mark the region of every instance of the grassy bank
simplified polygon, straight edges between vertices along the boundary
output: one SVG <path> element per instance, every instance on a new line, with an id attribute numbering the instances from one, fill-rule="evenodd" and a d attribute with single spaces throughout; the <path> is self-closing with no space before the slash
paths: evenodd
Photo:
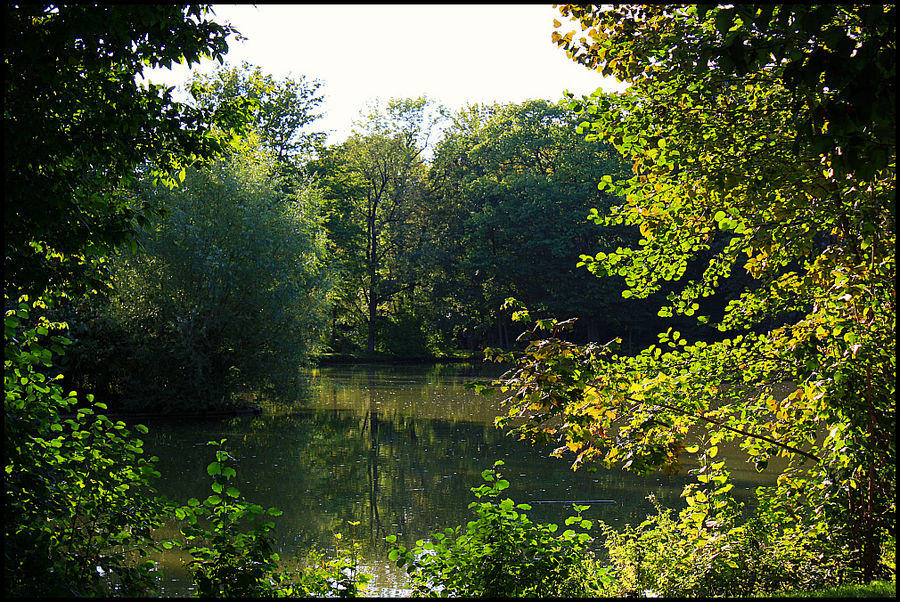
<path id="1" fill-rule="evenodd" d="M 865 585 L 848 585 L 811 591 L 786 591 L 759 597 L 782 598 L 786 597 L 795 598 L 856 598 L 860 597 L 881 598 L 894 598 L 896 594 L 896 581 L 877 580 Z"/>

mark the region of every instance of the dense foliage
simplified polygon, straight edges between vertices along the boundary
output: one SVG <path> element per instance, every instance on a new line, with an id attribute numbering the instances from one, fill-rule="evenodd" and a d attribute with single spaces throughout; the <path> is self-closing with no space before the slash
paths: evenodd
<path id="1" fill-rule="evenodd" d="M 104 596 L 116 590 L 125 595 L 137 595 L 153 588 L 152 563 L 141 562 L 136 554 L 145 555 L 153 546 L 150 530 L 162 525 L 161 504 L 154 499 L 150 478 L 159 475 L 152 462 L 142 458 L 142 442 L 120 421 L 114 422 L 101 413 L 107 407 L 90 396 L 80 403 L 75 391 L 64 392 L 52 359 L 69 341 L 59 333 L 66 325 L 49 321 L 42 313 L 47 307 L 41 302 L 20 301 L 17 308 L 6 312 L 4 328 L 4 593 L 15 596 Z M 147 428 L 139 425 L 134 429 L 145 433 Z"/>
<path id="2" fill-rule="evenodd" d="M 331 284 L 325 264 L 324 238 L 317 220 L 318 195 L 312 187 L 284 192 L 275 159 L 250 137 L 240 150 L 201 169 L 190 169 L 184 183 L 175 190 L 144 184 L 138 194 L 166 211 L 166 215 L 138 235 L 139 251 L 121 251 L 109 264 L 118 292 L 107 305 L 94 309 L 96 320 L 93 329 L 82 315 L 74 334 L 80 347 L 69 363 L 71 378 L 92 389 L 131 402 L 131 407 L 197 410 L 231 405 L 235 394 L 268 391 L 281 395 L 294 393 L 300 366 L 318 353 L 326 336 L 327 300 Z"/>
<path id="3" fill-rule="evenodd" d="M 222 111 L 226 108 L 243 111 L 244 122 L 256 131 L 264 148 L 274 153 L 275 160 L 284 167 L 298 165 L 321 145 L 325 134 L 309 130 L 321 115 L 317 112 L 324 98 L 318 93 L 322 83 L 317 80 L 309 80 L 304 76 L 279 78 L 263 73 L 260 67 L 243 62 L 240 66 L 223 66 L 210 75 L 195 74 L 189 88 L 197 106 L 211 112 Z"/>
<path id="4" fill-rule="evenodd" d="M 160 216 L 162 204 L 186 211 L 191 190 L 152 189 L 150 184 L 184 182 L 190 162 L 210 161 L 225 148 L 220 131 L 242 134 L 241 109 L 200 110 L 172 102 L 169 89 L 139 86 L 134 79 L 144 66 L 197 61 L 201 54 L 221 58 L 230 29 L 208 20 L 208 6 L 75 6 L 8 5 L 4 7 L 4 149 L 7 160 L 4 218 L 4 594 L 22 596 L 149 595 L 158 585 L 153 563 L 141 559 L 158 546 L 152 532 L 179 513 L 152 490 L 155 458 L 143 459 L 143 442 L 122 422 L 106 417 L 107 405 L 62 386 L 68 325 L 51 317 L 72 314 L 77 304 L 97 305 L 83 293 L 112 290 L 107 258 L 122 243 L 137 257 L 134 235 L 140 228 L 151 248 L 157 231 L 148 218 Z M 252 184 L 247 198 L 222 204 L 220 217 L 242 218 L 267 230 L 261 236 L 279 233 L 300 253 L 279 258 L 280 247 L 265 249 L 275 254 L 263 268 L 291 264 L 289 273 L 275 271 L 263 285 L 295 292 L 299 286 L 315 287 L 321 245 L 302 199 L 272 200 L 263 162 L 249 160 L 223 176 L 226 182 Z M 343 593 L 363 579 L 345 577 L 346 561 L 310 570 L 289 587 L 270 563 L 252 575 L 280 581 L 279 589 L 296 595 L 331 592 L 335 583 Z M 203 561 L 226 557 L 233 548 L 232 533 L 191 549 L 198 579 L 208 574 Z M 108 340 L 110 357 L 139 333 L 128 323 Z M 243 536 L 253 550 L 264 549 L 264 533 L 253 529 Z M 298 313 L 296 299 L 279 299 L 278 311 Z M 208 184 L 224 171 L 224 159 L 206 170 Z M 291 324 L 266 315 L 290 336 Z M 134 198 L 142 177 L 147 187 L 144 199 Z M 248 567 L 228 564 L 235 580 Z M 301 308 L 314 323 L 317 304 Z M 181 214 L 181 225 L 190 230 L 194 216 Z M 120 375 L 128 383 L 144 366 Z M 79 327 L 93 329 L 95 321 L 87 319 Z M 248 507 L 240 499 L 226 508 Z M 191 167 L 191 179 L 202 171 Z M 202 204 L 214 213 L 215 203 Z M 186 202 L 177 208 L 174 197 Z M 226 523 L 213 523 L 213 532 Z"/>
<path id="5" fill-rule="evenodd" d="M 133 205 L 119 190 L 120 184 L 133 180 L 135 167 L 148 164 L 158 170 L 157 175 L 171 182 L 190 159 L 208 157 L 224 146 L 207 126 L 212 120 L 238 128 L 235 113 L 225 110 L 215 114 L 171 101 L 171 90 L 158 85 L 139 85 L 135 78 L 145 68 L 186 61 L 189 65 L 205 55 L 221 59 L 227 49 L 226 39 L 234 30 L 212 21 L 208 8 L 202 5 L 113 5 L 100 7 L 83 4 L 60 6 L 27 3 L 18 5 L 6 4 L 3 9 L 4 67 L 3 106 L 4 132 L 4 286 L 11 299 L 23 293 L 36 297 L 46 290 L 74 294 L 107 287 L 102 258 L 129 238 L 138 222 L 147 223 L 155 208 L 151 205 Z"/>
<path id="6" fill-rule="evenodd" d="M 618 192 L 626 201 L 594 219 L 604 225 L 635 224 L 642 236 L 638 246 L 581 258 L 596 275 L 623 275 L 629 287 L 622 297 L 641 298 L 660 288 L 660 281 L 681 280 L 690 259 L 723 238 L 726 244 L 708 259 L 700 277 L 682 280 L 658 315 L 697 315 L 700 299 L 713 293 L 731 272 L 743 269 L 753 280 L 734 295 L 717 326 L 728 338 L 690 342 L 671 328 L 635 357 L 617 353 L 614 345 L 573 345 L 558 337 L 565 326 L 550 318 L 538 321 L 524 356 L 502 382 L 522 436 L 559 442 L 558 453 L 575 452 L 575 467 L 592 460 L 645 472 L 659 467 L 676 470 L 680 454 L 700 451 L 713 459 L 721 442 L 735 439 L 760 471 L 778 454 L 790 462 L 773 489 L 760 491 L 766 527 L 825 563 L 837 559 L 841 567 L 823 579 L 867 580 L 887 569 L 879 563 L 881 542 L 895 536 L 895 207 L 895 69 L 894 6 L 745 7 L 731 8 L 644 6 L 588 7 L 565 5 L 562 12 L 575 18 L 588 35 L 576 43 L 573 33 L 553 37 L 579 61 L 631 84 L 626 92 L 615 95 L 596 94 L 571 104 L 586 119 L 580 128 L 592 139 L 607 140 L 634 162 L 631 179 L 602 178 L 600 187 Z M 696 512 L 692 534 L 711 540 L 719 536 L 718 523 Z M 702 495 L 713 498 L 725 485 L 700 472 Z M 856 93 L 857 84 L 873 91 L 864 98 Z M 519 319 L 530 319 L 528 311 L 519 307 Z"/>
<path id="7" fill-rule="evenodd" d="M 579 315 L 584 338 L 597 338 L 634 327 L 639 321 L 628 317 L 619 293 L 624 286 L 621 282 L 602 282 L 575 268 L 581 249 L 613 249 L 637 238 L 636 228 L 625 227 L 600 231 L 586 219 L 590 208 L 611 206 L 614 196 L 596 189 L 596 182 L 603 176 L 623 176 L 625 166 L 610 145 L 599 141 L 587 142 L 574 131 L 579 119 L 566 107 L 536 100 L 506 105 L 472 106 L 457 113 L 437 147 L 429 173 L 432 207 L 427 216 L 432 234 L 434 282 L 431 301 L 435 306 L 435 328 L 446 330 L 449 337 L 472 349 L 483 347 L 489 340 L 504 344 L 513 338 L 508 314 L 499 308 L 506 296 L 515 296 L 548 312 Z"/>

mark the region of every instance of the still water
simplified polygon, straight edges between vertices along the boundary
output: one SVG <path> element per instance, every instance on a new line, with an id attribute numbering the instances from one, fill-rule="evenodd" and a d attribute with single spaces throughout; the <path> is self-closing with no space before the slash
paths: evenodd
<path id="1" fill-rule="evenodd" d="M 622 471 L 571 471 L 571 459 L 547 457 L 551 448 L 538 448 L 504 435 L 492 425 L 501 401 L 497 396 L 485 397 L 465 388 L 465 383 L 499 375 L 495 367 L 449 364 L 425 366 L 382 366 L 324 367 L 309 372 L 307 394 L 290 408 L 260 416 L 222 419 L 141 420 L 151 429 L 145 439 L 146 454 L 160 456 L 158 491 L 178 502 L 209 496 L 211 479 L 204 470 L 215 455 L 205 442 L 225 438 L 237 472 L 236 484 L 247 501 L 280 508 L 285 513 L 275 519 L 276 550 L 284 559 L 311 549 L 334 549 L 334 534 L 362 543 L 361 568 L 374 576 L 367 589 L 370 596 L 400 596 L 408 592 L 404 572 L 388 561 L 385 536 L 393 534 L 407 547 L 439 530 L 467 523 L 473 516 L 467 506 L 474 498 L 469 489 L 482 483 L 481 472 L 499 459 L 505 462 L 500 472 L 511 482 L 505 493 L 515 501 L 534 504 L 528 516 L 536 522 L 562 523 L 571 512 L 571 504 L 534 502 L 612 499 L 613 503 L 594 503 L 584 516 L 616 526 L 640 523 L 653 509 L 646 498 L 651 492 L 667 506 L 681 507 L 680 491 L 692 476 L 656 474 L 642 477 Z M 189 595 L 178 555 L 158 556 L 164 572 L 164 596 Z M 757 485 L 771 483 L 772 475 L 732 469 L 736 491 L 749 497 Z"/>

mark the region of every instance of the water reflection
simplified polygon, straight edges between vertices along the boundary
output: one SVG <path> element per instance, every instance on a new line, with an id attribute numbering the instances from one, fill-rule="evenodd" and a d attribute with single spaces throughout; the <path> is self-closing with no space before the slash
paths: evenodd
<path id="1" fill-rule="evenodd" d="M 473 367 L 439 366 L 435 367 L 331 368 L 311 372 L 309 397 L 287 412 L 217 421 L 144 421 L 152 430 L 146 438 L 147 452 L 159 456 L 163 479 L 157 489 L 177 501 L 208 495 L 210 479 L 204 468 L 214 458 L 205 442 L 227 436 L 229 450 L 236 459 L 237 485 L 247 499 L 265 506 L 277 506 L 285 513 L 276 520 L 277 551 L 285 558 L 313 547 L 332 548 L 336 532 L 363 543 L 363 564 L 377 576 L 369 588 L 373 594 L 394 595 L 403 592 L 404 574 L 387 561 L 386 535 L 394 534 L 407 546 L 437 531 L 472 520 L 467 505 L 473 499 L 469 488 L 482 483 L 480 473 L 498 459 L 506 461 L 502 471 L 510 481 L 509 496 L 518 502 L 611 499 L 615 504 L 594 504 L 586 515 L 615 525 L 640 523 L 652 509 L 646 497 L 651 491 L 667 506 L 681 506 L 680 493 L 688 475 L 641 477 L 621 471 L 571 472 L 568 460 L 548 457 L 549 449 L 536 448 L 506 436 L 491 425 L 499 400 L 466 390 L 463 385 L 477 375 Z M 537 522 L 561 522 L 571 513 L 571 505 L 538 503 L 528 515 Z M 761 478 L 758 474 L 737 475 L 736 489 L 748 492 Z M 177 582 L 166 590 L 170 594 L 184 594 L 184 587 Z M 177 563 L 168 558 L 170 578 L 178 578 Z"/>

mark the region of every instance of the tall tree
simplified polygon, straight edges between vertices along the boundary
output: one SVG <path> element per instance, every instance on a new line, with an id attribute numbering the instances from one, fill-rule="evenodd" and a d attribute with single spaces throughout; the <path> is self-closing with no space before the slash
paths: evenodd
<path id="1" fill-rule="evenodd" d="M 703 450 L 702 501 L 690 518 L 697 529 L 716 529 L 711 513 L 728 495 L 724 463 L 715 458 L 720 441 L 736 439 L 761 471 L 775 454 L 790 462 L 774 489 L 762 494 L 771 530 L 814 557 L 824 554 L 861 579 L 877 573 L 880 541 L 895 534 L 895 223 L 896 132 L 895 111 L 895 6 L 832 5 L 686 6 L 625 5 L 612 7 L 563 5 L 560 11 L 576 20 L 586 35 L 554 33 L 553 39 L 581 63 L 632 84 L 626 92 L 615 95 L 596 94 L 571 104 L 584 115 L 587 137 L 610 141 L 633 161 L 634 176 L 624 182 L 604 177 L 600 185 L 627 198 L 602 223 L 639 225 L 640 245 L 586 258 L 597 274 L 624 274 L 630 287 L 622 296 L 638 299 L 683 276 L 690 260 L 721 236 L 727 243 L 707 261 L 706 269 L 671 295 L 659 315 L 697 315 L 700 300 L 720 288 L 724 278 L 742 266 L 754 280 L 734 294 L 718 327 L 729 335 L 725 340 L 689 342 L 671 329 L 633 359 L 604 348 L 573 346 L 552 337 L 535 346 L 507 383 L 515 389 L 512 413 L 527 406 L 533 417 L 522 430 L 540 440 L 554 439 L 576 454 L 575 466 L 592 459 L 637 469 L 677 468 L 679 455 L 693 443 Z"/>
<path id="2" fill-rule="evenodd" d="M 297 162 L 309 157 L 325 138 L 325 133 L 310 131 L 310 126 L 321 116 L 317 111 L 324 98 L 318 93 L 322 83 L 318 80 L 310 80 L 303 76 L 276 79 L 273 75 L 263 73 L 260 67 L 243 62 L 241 66 L 223 66 L 210 75 L 195 74 L 189 87 L 198 105 L 205 109 L 214 111 L 226 106 L 244 107 L 248 109 L 247 119 L 252 127 L 257 130 L 262 144 L 273 152 L 279 162 L 286 163 Z M 243 101 L 250 101 L 247 108 Z"/>
<path id="3" fill-rule="evenodd" d="M 78 292 L 107 286 L 101 258 L 132 235 L 136 224 L 154 212 L 152 206 L 133 205 L 120 187 L 134 177 L 136 167 L 146 164 L 159 170 L 159 175 L 171 182 L 190 160 L 214 155 L 223 145 L 208 129 L 213 119 L 229 127 L 240 124 L 232 111 L 212 112 L 175 103 L 165 86 L 136 84 L 136 78 L 146 67 L 169 66 L 174 62 L 196 63 L 203 54 L 221 59 L 227 49 L 226 39 L 234 29 L 212 22 L 210 9 L 203 5 L 82 5 L 6 4 L 3 9 L 4 44 L 3 131 L 6 174 L 4 184 L 4 285 L 11 297 L 26 292 L 33 297 L 47 290 Z"/>
<path id="4" fill-rule="evenodd" d="M 613 249 L 637 238 L 636 228 L 628 227 L 600 231 L 587 219 L 590 208 L 610 206 L 616 197 L 596 189 L 596 182 L 604 175 L 624 176 L 624 164 L 611 146 L 600 141 L 586 142 L 575 130 L 579 119 L 567 108 L 540 99 L 513 104 L 469 107 L 458 114 L 436 150 L 428 178 L 435 198 L 429 212 L 435 245 L 442 255 L 435 303 L 457 315 L 457 334 L 479 337 L 481 345 L 496 339 L 502 345 L 509 341 L 508 314 L 500 314 L 500 304 L 511 295 L 542 311 L 580 317 L 581 336 L 595 338 L 619 332 L 633 323 L 615 301 L 624 283 L 600 282 L 583 269 L 576 269 L 581 249 Z"/>
<path id="5" fill-rule="evenodd" d="M 417 246 L 418 237 L 412 230 L 415 220 L 411 219 L 423 197 L 425 169 L 423 154 L 444 110 L 424 97 L 415 99 L 391 99 L 383 107 L 378 102 L 364 114 L 347 141 L 334 150 L 332 167 L 338 169 L 329 173 L 317 172 L 331 182 L 332 218 L 329 227 L 334 242 L 344 247 L 342 254 L 352 266 L 345 273 L 360 279 L 351 286 L 347 297 L 360 298 L 366 330 L 366 351 L 375 352 L 381 307 L 401 292 L 420 284 L 414 274 L 400 273 L 391 267 L 403 255 Z"/>

